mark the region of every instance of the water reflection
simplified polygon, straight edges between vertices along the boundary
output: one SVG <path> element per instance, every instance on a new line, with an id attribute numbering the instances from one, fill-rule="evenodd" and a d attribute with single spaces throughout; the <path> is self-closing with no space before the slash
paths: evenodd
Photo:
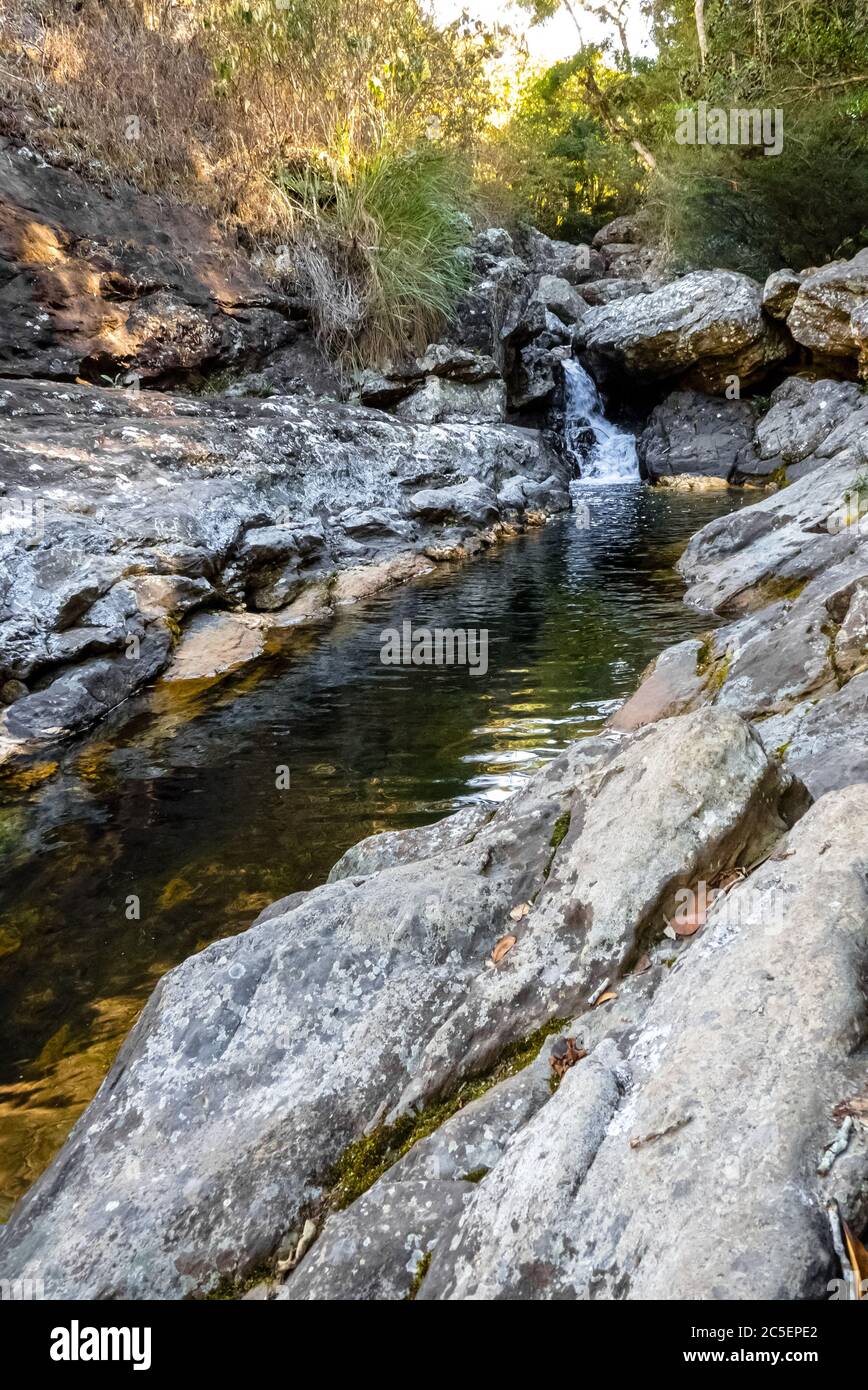
<path id="1" fill-rule="evenodd" d="M 463 571 L 440 570 L 429 579 L 349 611 L 327 632 L 297 635 L 271 665 L 223 685 L 162 686 L 123 708 L 96 736 L 67 747 L 58 760 L 37 759 L 4 784 L 0 810 L 0 1217 L 45 1165 L 96 1087 L 149 990 L 166 969 L 213 939 L 243 929 L 269 900 L 320 882 L 343 849 L 369 833 L 425 823 L 470 800 L 500 801 L 571 739 L 598 731 L 660 648 L 709 625 L 684 607 L 672 560 L 697 526 L 739 501 L 735 494 L 678 497 L 628 485 L 597 487 L 589 501 L 593 525 L 580 530 L 568 518 L 500 549 Z M 474 678 L 462 669 L 382 666 L 379 633 L 406 619 L 418 626 L 487 628 L 489 674 Z M 291 768 L 291 789 L 278 789 L 276 769 Z M 139 920 L 127 916 L 131 894 L 141 901 Z"/>

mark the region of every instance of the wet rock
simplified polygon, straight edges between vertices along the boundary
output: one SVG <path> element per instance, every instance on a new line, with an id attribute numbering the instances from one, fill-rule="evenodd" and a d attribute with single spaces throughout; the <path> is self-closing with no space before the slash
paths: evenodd
<path id="1" fill-rule="evenodd" d="M 265 633 L 261 622 L 254 614 L 238 613 L 207 613 L 196 616 L 187 627 L 182 640 L 164 677 L 168 681 L 198 680 L 212 678 L 237 669 L 261 656 L 265 648 Z"/>
<path id="2" fill-rule="evenodd" d="M 518 358 L 518 362 L 510 392 L 510 403 L 513 408 L 520 409 L 530 406 L 537 406 L 551 401 L 559 387 L 562 361 L 570 356 L 570 349 L 566 347 L 545 348 L 536 344 L 521 348 Z"/>
<path id="3" fill-rule="evenodd" d="M 590 310 L 576 330 L 578 344 L 586 351 L 623 372 L 653 380 L 681 376 L 698 389 L 721 395 L 730 376 L 737 376 L 743 386 L 760 379 L 771 366 L 784 360 L 791 351 L 785 332 L 762 313 L 761 287 L 749 277 L 728 271 L 704 271 L 692 273 L 648 293 Z"/>
<path id="4" fill-rule="evenodd" d="M 753 440 L 755 418 L 754 409 L 748 401 L 724 400 L 691 391 L 676 391 L 654 408 L 647 424 L 637 439 L 637 452 L 643 474 L 652 481 L 681 474 L 710 476 L 729 480 L 733 475 L 749 472 L 755 459 Z"/>
<path id="5" fill-rule="evenodd" d="M 665 649 L 656 659 L 650 672 L 645 676 L 636 692 L 626 700 L 610 721 L 611 728 L 622 731 L 633 731 L 655 721 L 682 713 L 696 706 L 705 684 L 699 671 L 704 646 L 699 640 L 689 639 Z"/>

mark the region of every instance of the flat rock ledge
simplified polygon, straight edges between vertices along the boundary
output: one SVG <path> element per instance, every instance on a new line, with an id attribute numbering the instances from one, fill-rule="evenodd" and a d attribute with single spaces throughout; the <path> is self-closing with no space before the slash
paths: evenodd
<path id="1" fill-rule="evenodd" d="M 261 656 L 272 632 L 329 619 L 339 607 L 430 572 L 440 562 L 461 560 L 569 505 L 569 467 L 539 430 L 492 423 L 407 424 L 378 410 L 277 396 L 269 399 L 172 395 L 21 380 L 0 385 L 0 450 L 4 479 L 0 494 L 0 682 L 6 707 L 0 715 L 0 760 L 86 728 L 163 672 L 184 680 L 211 679 Z"/>

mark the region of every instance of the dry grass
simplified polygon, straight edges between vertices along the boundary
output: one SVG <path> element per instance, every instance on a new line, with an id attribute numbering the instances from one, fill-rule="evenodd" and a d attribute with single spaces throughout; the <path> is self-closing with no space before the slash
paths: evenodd
<path id="1" fill-rule="evenodd" d="M 439 30 L 419 0 L 110 0 L 0 0 L 0 128 L 107 186 L 121 181 L 202 209 L 265 250 L 288 247 L 277 263 L 318 307 L 321 340 L 332 353 L 377 360 L 433 331 L 461 288 L 460 261 L 453 253 L 466 235 L 455 210 L 469 204 L 469 186 L 460 171 L 491 112 L 493 97 L 487 74 L 488 40 L 457 25 Z"/>

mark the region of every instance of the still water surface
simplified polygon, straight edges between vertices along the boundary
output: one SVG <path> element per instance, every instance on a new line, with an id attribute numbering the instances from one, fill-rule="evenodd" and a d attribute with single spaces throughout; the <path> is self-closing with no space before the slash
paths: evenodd
<path id="1" fill-rule="evenodd" d="M 229 681 L 181 688 L 163 685 L 127 704 L 91 738 L 68 745 L 57 761 L 35 761 L 0 787 L 0 1220 L 48 1162 L 99 1082 L 154 983 L 171 966 L 218 937 L 242 930 L 273 898 L 320 883 L 341 852 L 366 834 L 430 822 L 469 801 L 502 799 L 570 740 L 596 732 L 635 685 L 640 671 L 664 646 L 709 627 L 709 619 L 686 608 L 673 564 L 688 537 L 710 518 L 749 499 L 732 492 L 680 496 L 624 484 L 580 488 L 593 524 L 583 530 L 569 517 L 503 546 L 465 569 L 443 568 L 424 580 L 351 609 L 326 631 L 294 635 L 268 666 Z M 380 662 L 381 631 L 409 619 L 416 626 L 488 629 L 488 673 L 483 677 L 458 668 L 387 667 Z M 278 790 L 276 768 L 290 768 L 291 789 Z M 128 896 L 140 899 L 140 920 L 127 920 Z"/>

